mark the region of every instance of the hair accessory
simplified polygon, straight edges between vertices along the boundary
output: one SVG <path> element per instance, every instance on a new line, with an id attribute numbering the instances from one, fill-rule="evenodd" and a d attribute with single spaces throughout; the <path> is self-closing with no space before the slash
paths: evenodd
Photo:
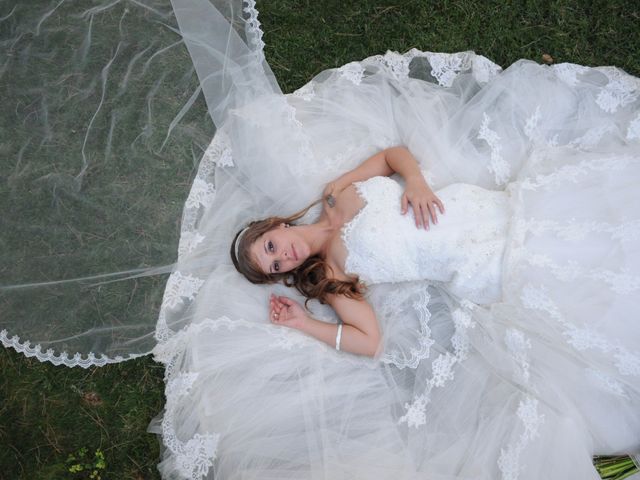
<path id="1" fill-rule="evenodd" d="M 238 259 L 239 245 L 240 242 L 242 237 L 249 228 L 248 226 L 247 226 L 240 232 L 236 238 L 236 240 L 234 248 L 236 259 Z"/>
<path id="2" fill-rule="evenodd" d="M 338 326 L 336 340 L 336 344 L 335 349 L 338 351 L 340 351 L 340 347 L 342 332 L 343 325 L 341 322 Z"/>

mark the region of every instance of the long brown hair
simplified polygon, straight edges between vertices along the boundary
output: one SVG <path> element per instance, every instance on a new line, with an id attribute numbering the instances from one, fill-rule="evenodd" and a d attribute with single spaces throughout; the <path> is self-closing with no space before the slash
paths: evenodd
<path id="1" fill-rule="evenodd" d="M 234 237 L 230 251 L 231 258 L 236 269 L 252 283 L 257 284 L 271 284 L 280 282 L 289 287 L 294 287 L 309 300 L 317 299 L 322 303 L 326 303 L 327 295 L 331 294 L 344 295 L 350 298 L 358 299 L 362 298 L 362 288 L 357 280 L 345 281 L 328 277 L 327 272 L 333 271 L 323 258 L 318 255 L 310 257 L 296 269 L 288 272 L 267 274 L 263 272 L 251 256 L 248 249 L 259 237 L 283 223 L 288 224 L 293 224 L 307 213 L 310 209 L 322 200 L 317 200 L 302 210 L 288 217 L 280 217 L 276 216 L 251 222 L 242 235 L 237 250 L 238 254 L 236 257 L 236 243 L 240 235 L 245 229 L 241 229 Z"/>

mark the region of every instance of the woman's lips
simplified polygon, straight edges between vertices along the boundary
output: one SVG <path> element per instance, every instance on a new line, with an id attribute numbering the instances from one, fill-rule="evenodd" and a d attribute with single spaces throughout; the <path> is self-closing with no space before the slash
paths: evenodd
<path id="1" fill-rule="evenodd" d="M 298 261 L 298 257 L 293 244 L 291 246 L 293 254 L 294 257 L 296 261 Z"/>

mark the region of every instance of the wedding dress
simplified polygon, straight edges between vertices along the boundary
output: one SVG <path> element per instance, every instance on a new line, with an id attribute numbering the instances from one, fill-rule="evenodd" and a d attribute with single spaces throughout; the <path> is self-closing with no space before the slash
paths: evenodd
<path id="1" fill-rule="evenodd" d="M 640 450 L 640 325 L 636 320 L 640 283 L 640 97 L 640 80 L 614 67 L 593 68 L 570 64 L 547 66 L 520 60 L 505 70 L 475 53 L 389 52 L 323 72 L 293 94 L 282 94 L 265 59 L 258 15 L 253 1 L 173 0 L 173 11 L 217 130 L 201 161 L 184 208 L 176 264 L 135 275 L 170 271 L 152 343 L 144 322 L 95 327 L 75 336 L 55 325 L 55 352 L 10 335 L 27 327 L 19 323 L 1 332 L 2 343 L 44 360 L 82 366 L 108 363 L 151 351 L 166 368 L 166 408 L 149 429 L 163 436 L 164 453 L 159 468 L 163 478 L 254 479 L 598 479 L 591 455 Z M 366 205 L 343 230 L 348 270 L 362 278 L 384 335 L 381 353 L 374 360 L 337 351 L 298 332 L 268 322 L 268 295 L 273 291 L 303 301 L 292 289 L 251 285 L 234 270 L 228 254 L 233 234 L 255 218 L 296 212 L 320 196 L 324 185 L 381 149 L 403 144 L 413 153 L 432 188 L 440 195 L 447 211 L 429 231 L 417 231 L 409 216 L 400 215 L 401 180 L 376 177 L 357 185 Z M 338 321 L 329 307 L 310 301 L 312 316 L 330 322 Z M 115 341 L 113 333 L 134 330 L 128 338 Z M 107 332 L 82 350 L 74 341 L 95 339 Z M 304 220 L 311 221 L 320 213 L 313 209 Z"/>
<path id="2" fill-rule="evenodd" d="M 366 205 L 351 222 L 343 227 L 343 239 L 348 251 L 346 262 L 346 271 L 357 276 L 367 284 L 429 280 L 440 285 L 449 292 L 478 304 L 489 304 L 499 302 L 501 289 L 501 268 L 508 226 L 508 194 L 503 191 L 489 191 L 473 185 L 453 184 L 438 191 L 437 195 L 447 206 L 447 215 L 441 215 L 440 222 L 429 231 L 416 228 L 412 215 L 402 215 L 400 211 L 401 185 L 386 177 L 375 177 L 367 181 L 355 184 L 360 195 L 366 201 Z"/>
<path id="3" fill-rule="evenodd" d="M 521 61 L 504 70 L 472 52 L 450 55 L 415 51 L 402 55 L 392 52 L 324 72 L 290 96 L 264 93 L 270 75 L 259 75 L 254 92 L 228 109 L 205 158 L 186 208 L 199 207 L 197 221 L 183 229 L 188 259 L 211 255 L 211 240 L 227 248 L 232 234 L 253 218 L 299 209 L 319 195 L 324 184 L 385 146 L 406 145 L 414 154 L 448 210 L 429 232 L 420 232 L 399 212 L 401 187 L 393 179 L 373 178 L 357 186 L 367 205 L 342 231 L 348 254 L 346 269 L 362 277 L 384 333 L 384 351 L 374 361 L 341 353 L 295 331 L 270 325 L 265 315 L 270 290 L 296 297 L 290 289 L 249 286 L 220 255 L 219 267 L 200 276 L 179 274 L 166 290 L 180 314 L 190 311 L 190 325 L 163 340 L 153 353 L 167 365 L 167 409 L 152 429 L 162 434 L 166 447 L 160 469 L 166 478 L 388 478 L 481 479 L 598 478 L 590 457 L 595 453 L 638 450 L 640 426 L 640 358 L 637 347 L 640 330 L 634 321 L 640 278 L 638 193 L 635 184 L 640 177 L 638 134 L 640 81 L 614 68 L 590 68 L 566 64 L 548 67 Z M 234 207 L 232 222 L 203 196 L 215 191 Z M 313 303 L 312 314 L 327 321 L 336 321 L 330 310 Z M 179 17 L 182 31 L 200 31 L 192 16 Z M 199 35 L 190 50 L 196 58 L 208 41 Z"/>

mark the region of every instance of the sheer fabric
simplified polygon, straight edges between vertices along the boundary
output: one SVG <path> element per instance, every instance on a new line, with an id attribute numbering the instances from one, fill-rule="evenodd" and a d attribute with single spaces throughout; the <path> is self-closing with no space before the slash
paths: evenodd
<path id="1" fill-rule="evenodd" d="M 239 107 L 258 96 L 280 91 L 262 55 L 262 37 L 254 5 L 230 1 L 191 3 L 186 14 L 167 0 L 133 1 L 81 1 L 59 0 L 0 6 L 3 56 L 1 71 L 4 106 L 2 112 L 4 176 L 0 186 L 0 240 L 3 267 L 0 271 L 0 341 L 4 345 L 53 364 L 87 367 L 117 362 L 148 353 L 155 347 L 158 316 L 165 329 L 174 322 L 177 331 L 190 320 L 180 314 L 167 318 L 164 313 L 175 301 L 175 295 L 197 285 L 184 262 L 174 276 L 177 258 L 199 241 L 193 227 L 203 213 L 200 202 L 212 201 L 214 162 L 223 165 L 231 162 L 223 134 L 216 136 L 216 144 L 209 146 L 214 129 L 210 119 L 221 126 L 229 109 Z M 211 269 L 221 257 L 199 258 L 195 268 Z M 186 278 L 189 286 L 175 287 L 176 279 Z M 191 184 L 195 192 L 185 205 Z M 159 336 L 166 339 L 166 330 L 159 329 Z M 207 110 L 203 96 L 213 108 Z"/>
<path id="2" fill-rule="evenodd" d="M 6 2 L 0 5 L 2 102 L 1 117 L 3 170 L 0 185 L 0 256 L 0 342 L 41 360 L 71 366 L 103 365 L 150 352 L 156 343 L 154 332 L 168 275 L 172 271 L 180 235 L 179 220 L 198 161 L 206 149 L 214 130 L 201 95 L 201 89 L 169 1 L 48 1 Z"/>

